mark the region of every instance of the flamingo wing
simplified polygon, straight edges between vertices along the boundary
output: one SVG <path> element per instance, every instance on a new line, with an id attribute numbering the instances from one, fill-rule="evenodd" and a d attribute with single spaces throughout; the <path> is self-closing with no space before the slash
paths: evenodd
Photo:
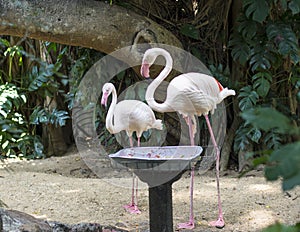
<path id="1" fill-rule="evenodd" d="M 117 104 L 114 114 L 114 120 L 115 126 L 119 128 L 123 127 L 123 130 L 130 131 L 131 133 L 135 131 L 139 134 L 142 134 L 142 132 L 147 130 L 147 129 L 151 128 L 151 126 L 155 121 L 155 116 L 151 108 L 144 103 L 140 101 L 134 100 L 123 100 Z"/>
<path id="2" fill-rule="evenodd" d="M 169 105 L 176 111 L 185 116 L 189 116 L 196 115 L 200 116 L 203 114 L 207 114 L 215 109 L 218 100 L 219 88 L 216 80 L 209 76 L 203 74 L 195 73 L 187 73 L 179 76 L 173 79 L 170 84 L 167 91 L 167 98 L 165 103 Z"/>

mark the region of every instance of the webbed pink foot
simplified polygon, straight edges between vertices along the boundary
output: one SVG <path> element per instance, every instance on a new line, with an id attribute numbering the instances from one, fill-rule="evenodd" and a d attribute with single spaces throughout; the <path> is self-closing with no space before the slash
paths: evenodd
<path id="1" fill-rule="evenodd" d="M 183 223 L 179 223 L 177 226 L 178 229 L 194 229 L 195 226 L 193 221 L 188 221 L 190 222 Z"/>
<path id="2" fill-rule="evenodd" d="M 216 227 L 216 228 L 220 228 L 220 229 L 224 227 L 225 225 L 225 223 L 222 217 L 220 217 L 217 221 L 213 221 L 209 223 L 210 225 Z"/>
<path id="3" fill-rule="evenodd" d="M 141 212 L 136 205 L 132 204 L 128 204 L 130 205 L 126 205 L 122 206 L 126 209 L 126 211 L 132 214 L 140 214 Z"/>

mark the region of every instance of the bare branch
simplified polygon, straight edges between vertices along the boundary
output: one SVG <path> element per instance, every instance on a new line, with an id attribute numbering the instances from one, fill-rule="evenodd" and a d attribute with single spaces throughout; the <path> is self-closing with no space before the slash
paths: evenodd
<path id="1" fill-rule="evenodd" d="M 162 43 L 171 45 L 181 47 L 179 40 L 170 32 L 156 23 L 143 16 L 121 7 L 114 5 L 110 5 L 103 2 L 88 0 L 54 0 L 50 1 L 44 0 L 18 0 L 14 1 L 0 0 L 0 34 L 22 37 L 26 37 L 76 46 L 81 46 L 91 48 L 105 53 L 109 53 L 123 47 L 129 46 L 135 43 Z"/>

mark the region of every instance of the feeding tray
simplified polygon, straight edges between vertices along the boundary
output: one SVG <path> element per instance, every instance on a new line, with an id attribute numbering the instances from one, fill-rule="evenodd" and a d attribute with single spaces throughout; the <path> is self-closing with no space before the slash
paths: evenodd
<path id="1" fill-rule="evenodd" d="M 141 169 L 150 169 L 154 171 L 178 171 L 190 169 L 194 162 L 196 162 L 202 151 L 202 147 L 198 146 L 166 146 L 164 147 L 142 147 L 126 148 L 121 150 L 114 154 L 109 155 L 113 168 L 122 169 L 140 170 Z"/>
<path id="2" fill-rule="evenodd" d="M 135 173 L 139 177 L 141 181 L 145 182 L 151 187 L 160 185 L 165 183 L 171 180 L 175 181 L 180 178 L 183 172 L 191 168 L 197 161 L 202 151 L 202 147 L 198 146 L 166 146 L 164 147 L 141 147 L 127 148 L 123 149 L 116 153 L 110 155 L 112 167 L 118 169 L 129 169 Z"/>
<path id="3" fill-rule="evenodd" d="M 202 147 L 198 146 L 167 146 L 163 147 L 143 147 L 125 148 L 114 154 L 109 155 L 111 162 L 113 168 L 122 169 L 131 169 L 142 181 L 147 183 L 149 187 L 149 205 L 150 227 L 150 232 L 156 232 L 160 231 L 169 232 L 174 232 L 173 225 L 172 192 L 172 183 L 180 179 L 183 173 L 194 166 L 202 152 Z"/>

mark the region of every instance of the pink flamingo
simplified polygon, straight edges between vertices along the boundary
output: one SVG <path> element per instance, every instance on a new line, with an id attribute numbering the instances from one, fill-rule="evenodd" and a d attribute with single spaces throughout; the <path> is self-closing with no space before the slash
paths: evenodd
<path id="1" fill-rule="evenodd" d="M 217 221 L 210 222 L 210 225 L 220 228 L 225 226 L 222 210 L 219 183 L 219 161 L 220 151 L 216 142 L 208 116 L 209 112 L 213 113 L 219 103 L 228 96 L 235 95 L 235 91 L 224 87 L 214 78 L 208 75 L 193 72 L 182 74 L 174 78 L 169 84 L 167 90 L 167 97 L 163 103 L 157 103 L 154 98 L 154 93 L 157 88 L 169 74 L 172 69 L 173 61 L 171 55 L 166 50 L 159 48 L 151 48 L 146 51 L 142 60 L 141 75 L 149 79 L 149 69 L 159 55 L 164 57 L 166 61 L 166 65 L 159 75 L 154 79 L 147 89 L 145 98 L 149 106 L 154 110 L 160 112 L 177 112 L 181 114 L 185 120 L 189 128 L 189 133 L 191 145 L 194 145 L 194 136 L 196 132 L 196 120 L 195 115 L 198 116 L 204 115 L 212 140 L 216 154 L 216 171 L 219 213 Z M 192 168 L 191 173 L 190 196 L 190 218 L 188 222 L 179 224 L 178 228 L 194 229 L 193 198 L 194 167 Z"/>
<path id="2" fill-rule="evenodd" d="M 115 134 L 121 131 L 125 130 L 129 138 L 130 142 L 130 146 L 133 147 L 132 135 L 135 131 L 137 136 L 138 142 L 138 146 L 140 146 L 140 138 L 143 132 L 151 128 L 162 130 L 163 128 L 161 120 L 156 120 L 154 113 L 150 107 L 142 101 L 134 100 L 126 100 L 120 101 L 117 105 L 117 94 L 114 85 L 110 83 L 105 83 L 102 89 L 103 95 L 102 94 L 101 104 L 107 106 L 107 101 L 110 94 L 112 94 L 112 101 L 107 114 L 106 121 L 106 128 L 111 134 Z M 138 180 L 135 174 L 133 172 L 132 194 L 131 203 L 123 207 L 129 212 L 134 214 L 138 214 L 142 212 L 138 208 L 138 202 L 137 198 L 138 188 Z M 136 184 L 134 183 L 136 178 Z"/>

